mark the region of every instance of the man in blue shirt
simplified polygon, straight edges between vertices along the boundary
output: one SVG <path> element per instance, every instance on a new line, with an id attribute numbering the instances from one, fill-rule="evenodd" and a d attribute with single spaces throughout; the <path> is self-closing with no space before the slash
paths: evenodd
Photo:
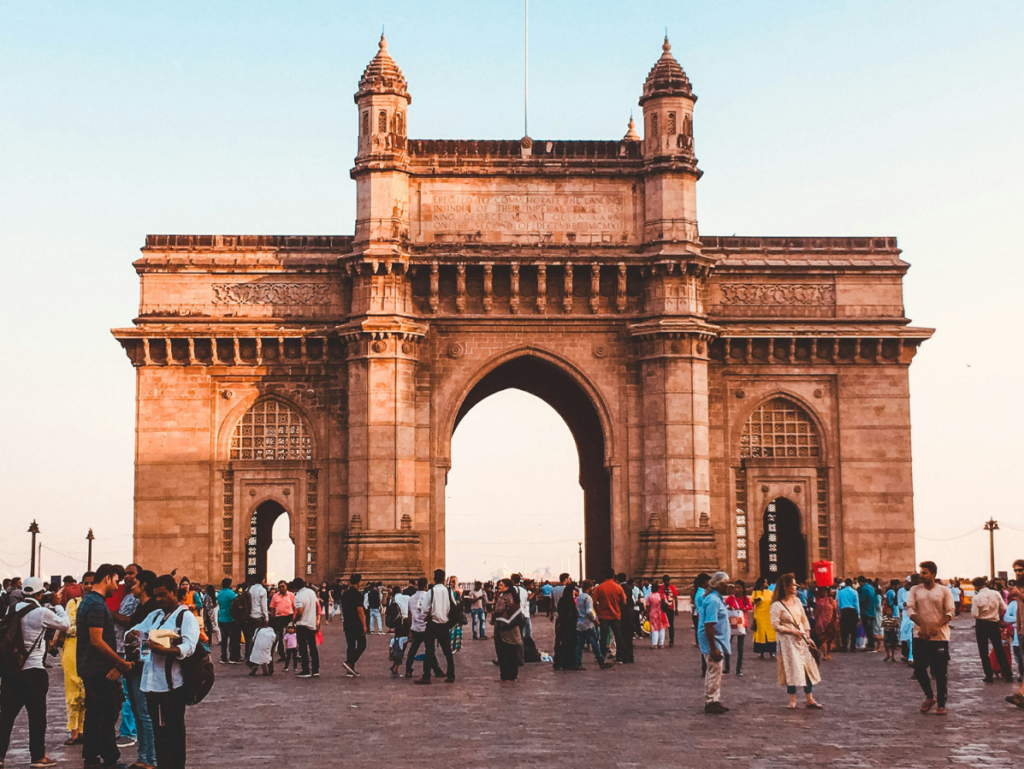
<path id="1" fill-rule="evenodd" d="M 876 605 L 877 593 L 874 587 L 864 575 L 858 576 L 859 589 L 858 587 L 861 622 L 867 638 L 867 651 L 877 651 L 876 636 L 878 634 L 875 626 L 876 618 Z"/>
<path id="2" fill-rule="evenodd" d="M 221 590 L 217 593 L 218 615 L 218 622 L 221 635 L 220 664 L 238 664 L 241 660 L 240 635 L 241 630 L 240 625 L 231 614 L 231 605 L 239 595 L 232 588 L 232 579 L 227 577 L 222 580 Z"/>
<path id="3" fill-rule="evenodd" d="M 719 702 L 724 659 L 724 654 L 730 649 L 730 629 L 728 611 L 723 598 L 729 588 L 729 576 L 724 572 L 716 572 L 710 579 L 707 592 L 700 606 L 698 642 L 701 652 L 705 659 L 707 667 L 705 678 L 705 712 L 711 714 L 723 714 L 729 709 Z"/>
<path id="4" fill-rule="evenodd" d="M 837 593 L 836 598 L 839 611 L 841 642 L 839 652 L 856 652 L 857 632 L 860 617 L 860 605 L 859 594 L 853 586 L 852 579 L 847 578 Z"/>

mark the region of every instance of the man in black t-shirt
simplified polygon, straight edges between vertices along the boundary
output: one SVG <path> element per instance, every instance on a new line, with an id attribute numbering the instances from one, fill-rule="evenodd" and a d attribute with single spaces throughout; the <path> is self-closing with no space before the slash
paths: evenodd
<path id="1" fill-rule="evenodd" d="M 76 627 L 77 644 L 76 655 L 77 671 L 84 683 L 86 712 L 83 735 L 83 758 L 85 767 L 116 766 L 120 757 L 115 730 L 123 699 L 121 676 L 129 672 L 133 666 L 117 654 L 114 620 L 105 600 L 116 592 L 123 573 L 120 567 L 102 563 L 96 570 L 92 589 L 84 596 L 77 612 Z"/>
<path id="2" fill-rule="evenodd" d="M 341 600 L 343 627 L 347 643 L 347 652 L 346 659 L 343 664 L 347 677 L 355 677 L 359 675 L 355 669 L 356 663 L 366 648 L 366 618 L 364 610 L 364 598 L 361 589 L 361 574 L 353 574 L 350 579 L 350 585 L 342 595 Z"/>

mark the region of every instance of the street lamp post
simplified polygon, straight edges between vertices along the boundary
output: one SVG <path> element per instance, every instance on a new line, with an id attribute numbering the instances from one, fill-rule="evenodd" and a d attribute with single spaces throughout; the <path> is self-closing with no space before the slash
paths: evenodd
<path id="1" fill-rule="evenodd" d="M 583 563 L 582 542 L 579 542 L 579 579 L 581 583 L 583 580 Z"/>
<path id="2" fill-rule="evenodd" d="M 999 525 L 994 519 L 990 518 L 991 519 L 984 524 L 984 530 L 988 531 L 990 535 L 990 564 L 989 579 L 992 580 L 996 578 L 995 569 L 994 546 L 994 531 L 999 529 Z"/>
<path id="3" fill-rule="evenodd" d="M 38 523 L 34 520 L 33 520 L 28 530 L 31 535 L 30 577 L 36 576 L 36 554 L 37 550 L 36 545 L 36 538 L 40 531 Z"/>
<path id="4" fill-rule="evenodd" d="M 88 542 L 88 551 L 87 570 L 92 572 L 92 559 L 93 541 L 95 538 L 92 530 L 90 527 L 86 538 Z"/>

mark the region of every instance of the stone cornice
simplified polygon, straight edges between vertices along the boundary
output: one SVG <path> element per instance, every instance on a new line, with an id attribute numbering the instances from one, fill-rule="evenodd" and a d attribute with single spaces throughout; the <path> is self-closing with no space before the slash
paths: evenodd
<path id="1" fill-rule="evenodd" d="M 428 330 L 428 326 L 409 318 L 398 316 L 370 316 L 338 326 L 336 331 L 340 338 L 347 340 L 354 340 L 362 338 L 368 338 L 374 340 L 398 339 L 404 341 L 418 341 L 424 337 Z"/>
<path id="2" fill-rule="evenodd" d="M 718 335 L 720 328 L 700 318 L 687 316 L 681 317 L 661 317 L 644 320 L 627 324 L 627 331 L 629 336 L 634 339 L 645 339 L 657 337 L 679 338 L 693 336 L 709 341 Z"/>

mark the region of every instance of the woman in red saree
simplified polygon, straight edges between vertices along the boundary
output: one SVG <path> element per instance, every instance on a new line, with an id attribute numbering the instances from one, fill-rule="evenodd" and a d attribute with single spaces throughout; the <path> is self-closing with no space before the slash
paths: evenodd
<path id="1" fill-rule="evenodd" d="M 839 637 L 839 619 L 836 601 L 830 594 L 829 587 L 818 587 L 814 612 L 814 634 L 824 660 L 831 659 L 830 653 L 831 647 Z"/>

